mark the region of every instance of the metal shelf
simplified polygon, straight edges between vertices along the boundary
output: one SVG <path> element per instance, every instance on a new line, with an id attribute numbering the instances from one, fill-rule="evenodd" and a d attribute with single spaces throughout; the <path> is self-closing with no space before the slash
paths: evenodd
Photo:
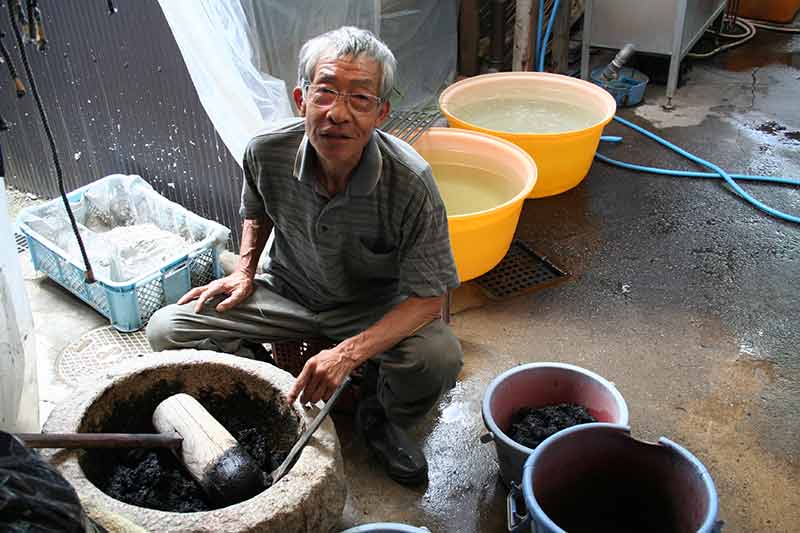
<path id="1" fill-rule="evenodd" d="M 627 43 L 634 43 L 638 52 L 670 56 L 670 63 L 666 94 L 669 106 L 676 90 L 680 63 L 709 26 L 725 9 L 727 0 L 603 0 L 595 4 L 594 0 L 585 0 L 584 24 L 581 75 L 583 79 L 589 79 L 589 50 L 591 46 L 616 49 L 620 49 Z"/>

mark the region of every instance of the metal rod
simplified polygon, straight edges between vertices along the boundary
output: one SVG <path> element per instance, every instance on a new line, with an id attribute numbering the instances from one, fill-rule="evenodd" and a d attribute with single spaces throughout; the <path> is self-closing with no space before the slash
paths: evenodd
<path id="1" fill-rule="evenodd" d="M 585 80 L 589 79 L 591 35 L 592 15 L 593 0 L 586 0 L 585 3 L 582 36 L 581 69 L 581 78 Z"/>
<path id="2" fill-rule="evenodd" d="M 180 449 L 183 439 L 177 436 L 161 434 L 95 433 L 18 433 L 14 435 L 30 448 L 136 448 L 140 447 L 147 448 L 161 448 Z"/>
<path id="3" fill-rule="evenodd" d="M 667 102 L 663 107 L 667 110 L 673 110 L 672 99 L 677 88 L 680 66 L 682 59 L 682 50 L 683 32 L 687 8 L 688 0 L 680 0 L 677 4 L 677 11 L 676 18 L 674 22 L 672 54 L 670 60 L 669 70 L 666 93 L 667 98 Z"/>
<path id="4" fill-rule="evenodd" d="M 338 399 L 350 384 L 353 379 L 348 375 L 325 403 L 323 407 L 294 445 L 280 466 L 271 473 L 272 484 L 274 484 L 283 477 L 294 464 L 300 453 L 305 446 L 332 409 Z"/>

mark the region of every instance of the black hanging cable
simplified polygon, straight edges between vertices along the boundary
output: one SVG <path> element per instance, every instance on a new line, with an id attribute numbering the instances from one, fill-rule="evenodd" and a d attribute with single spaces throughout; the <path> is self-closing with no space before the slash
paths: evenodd
<path id="1" fill-rule="evenodd" d="M 0 32 L 0 50 L 7 65 L 11 77 L 14 82 L 16 91 L 17 97 L 21 98 L 26 94 L 26 90 L 24 84 L 18 76 L 10 55 L 2 39 L 5 37 L 5 33 Z"/>
<path id="2" fill-rule="evenodd" d="M 63 175 L 54 139 L 28 60 L 20 30 L 14 15 L 11 1 L 8 1 L 8 9 L 11 22 L 16 38 L 26 75 L 40 115 L 51 150 L 58 180 L 58 184 L 62 200 L 65 207 L 82 256 L 85 267 L 85 281 L 92 284 L 95 280 L 91 265 L 73 213 L 70 206 L 64 186 Z"/>

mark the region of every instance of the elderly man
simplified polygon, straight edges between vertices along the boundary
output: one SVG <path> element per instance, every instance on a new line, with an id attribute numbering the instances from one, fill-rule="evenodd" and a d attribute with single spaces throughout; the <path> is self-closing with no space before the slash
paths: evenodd
<path id="1" fill-rule="evenodd" d="M 350 372 L 366 362 L 365 396 L 358 405 L 356 422 L 368 445 L 396 481 L 413 485 L 427 480 L 427 462 L 420 447 L 404 429 L 434 406 L 441 394 L 453 386 L 463 363 L 460 345 L 440 315 L 445 292 L 459 283 L 450 246 L 445 208 L 428 165 L 408 144 L 376 129 L 388 115 L 396 63 L 389 48 L 368 31 L 345 26 L 312 39 L 302 47 L 299 57 L 299 80 L 292 94 L 301 116 L 253 138 L 245 153 L 241 212 L 244 218 L 239 264 L 233 274 L 187 293 L 178 303 L 160 310 L 151 320 L 146 333 L 154 349 L 198 348 L 256 357 L 266 342 L 325 335 L 339 343 L 309 359 L 290 392 L 290 401 L 313 402 L 327 399 Z M 268 240 L 270 222 L 275 234 L 262 275 L 256 276 L 257 263 Z"/>

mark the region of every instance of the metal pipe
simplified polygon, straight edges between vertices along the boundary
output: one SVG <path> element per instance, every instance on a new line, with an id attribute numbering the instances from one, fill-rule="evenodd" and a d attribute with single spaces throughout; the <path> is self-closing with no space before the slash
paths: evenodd
<path id="1" fill-rule="evenodd" d="M 514 42 L 512 66 L 512 71 L 529 71 L 531 54 L 530 36 L 532 24 L 533 4 L 533 0 L 516 0 L 516 12 L 514 30 Z"/>
<path id="2" fill-rule="evenodd" d="M 180 449 L 183 439 L 179 436 L 155 433 L 151 434 L 105 433 L 16 433 L 16 437 L 23 441 L 25 446 L 31 448 L 77 448 L 81 449 L 88 448 L 163 448 Z"/>
<path id="3" fill-rule="evenodd" d="M 590 76 L 590 53 L 591 41 L 592 19 L 593 0 L 585 0 L 582 36 L 581 67 L 581 79 L 588 80 Z"/>
<path id="4" fill-rule="evenodd" d="M 672 54 L 670 60 L 669 70 L 666 93 L 667 101 L 662 107 L 669 112 L 674 109 L 672 99 L 677 88 L 680 65 L 682 60 L 681 49 L 683 41 L 683 34 L 688 0 L 679 0 L 677 3 L 677 14 L 674 22 Z"/>

